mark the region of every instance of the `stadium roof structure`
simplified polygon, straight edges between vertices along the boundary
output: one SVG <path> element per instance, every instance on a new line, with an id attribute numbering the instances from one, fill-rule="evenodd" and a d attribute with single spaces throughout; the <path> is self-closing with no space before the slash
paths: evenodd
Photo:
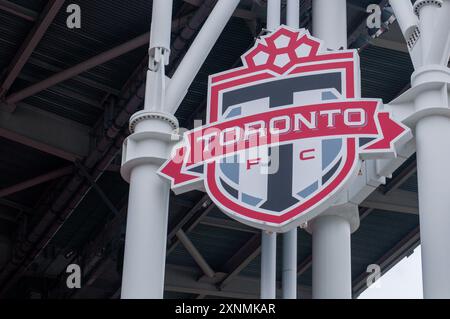
<path id="1" fill-rule="evenodd" d="M 0 184 L 0 295 L 4 298 L 118 298 L 120 294 L 128 188 L 119 173 L 122 142 L 128 134 L 129 116 L 142 107 L 148 58 L 147 53 L 151 15 L 151 1 L 72 0 L 81 8 L 81 29 L 69 29 L 66 24 L 68 3 L 61 0 L 0 0 Z M 261 232 L 230 219 L 220 212 L 205 194 L 197 191 L 170 197 L 165 298 L 253 298 L 259 295 Z M 387 182 L 366 199 L 360 206 L 361 225 L 351 238 L 352 259 L 353 296 L 357 297 L 366 287 L 367 265 L 379 263 L 384 273 L 412 251 L 420 243 L 417 192 L 416 160 L 414 155 L 400 167 Z M 366 7 L 373 2 L 385 7 L 387 0 L 347 1 L 349 47 L 359 49 L 362 79 L 362 97 L 381 98 L 387 103 L 409 88 L 413 69 L 405 42 L 397 23 L 382 27 L 375 37 L 371 37 L 366 26 Z M 176 114 L 182 127 L 192 128 L 194 120 L 205 116 L 208 75 L 239 66 L 241 54 L 253 45 L 265 24 L 265 1 L 242 0 L 191 86 Z M 172 47 L 167 76 L 171 76 L 214 6 L 213 0 L 175 0 L 172 27 Z M 298 238 L 298 276 L 299 298 L 311 298 L 311 236 L 301 229 Z M 66 266 L 72 263 L 79 264 L 83 272 L 82 289 L 71 290 L 66 287 Z M 301 4 L 301 26 L 311 29 L 311 0 L 303 0 Z M 281 252 L 276 263 L 281 266 Z M 278 284 L 282 278 L 278 270 Z"/>

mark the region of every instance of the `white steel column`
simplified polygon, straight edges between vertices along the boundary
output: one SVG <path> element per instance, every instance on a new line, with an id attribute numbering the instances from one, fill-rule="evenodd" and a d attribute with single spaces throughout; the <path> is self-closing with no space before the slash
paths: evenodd
<path id="1" fill-rule="evenodd" d="M 297 227 L 283 234 L 283 255 L 282 278 L 282 299 L 297 299 Z"/>
<path id="2" fill-rule="evenodd" d="M 276 244 L 277 234 L 264 231 L 262 231 L 261 236 L 262 236 L 261 253 L 261 290 L 260 288 L 261 299 L 276 299 Z M 268 0 L 267 5 L 267 30 L 272 31 L 280 25 L 281 11 L 281 4 L 280 0 Z"/>
<path id="3" fill-rule="evenodd" d="M 272 31 L 278 27 L 281 23 L 281 0 L 268 0 L 267 3 L 267 19 L 266 24 L 267 30 Z"/>
<path id="4" fill-rule="evenodd" d="M 300 10 L 300 0 L 287 0 L 286 15 L 286 22 L 289 27 L 295 28 L 299 28 Z"/>
<path id="5" fill-rule="evenodd" d="M 405 123 L 415 130 L 418 176 L 420 231 L 422 259 L 423 293 L 425 298 L 450 298 L 450 251 L 449 247 L 450 239 L 450 188 L 449 184 L 450 176 L 449 164 L 450 160 L 450 94 L 450 70 L 448 66 L 448 62 L 450 55 L 450 0 L 416 0 L 413 8 L 409 0 L 390 0 L 391 4 L 397 17 L 409 49 L 410 54 L 415 70 L 411 78 L 411 88 L 393 101 L 391 109 L 395 112 L 405 112 Z"/>
<path id="6" fill-rule="evenodd" d="M 263 231 L 262 234 L 261 257 L 261 299 L 276 299 L 276 242 L 277 234 Z"/>
<path id="7" fill-rule="evenodd" d="M 423 118 L 418 123 L 416 127 L 416 136 L 419 198 L 420 224 L 423 282 L 423 288 L 424 298 L 450 298 L 450 251 L 449 247 L 450 241 L 450 171 L 449 167 L 450 159 L 450 126 L 450 118 L 436 115 Z"/>
<path id="8" fill-rule="evenodd" d="M 163 298 L 169 192 L 169 184 L 157 175 L 157 170 L 169 155 L 171 147 L 173 130 L 177 128 L 177 120 L 172 116 L 161 112 L 164 104 L 165 78 L 164 70 L 168 60 L 170 45 L 170 33 L 172 9 L 172 1 L 164 0 L 154 0 L 149 55 L 149 69 L 147 73 L 147 83 L 144 110 L 136 113 L 130 118 L 130 130 L 131 134 L 124 143 L 123 148 L 121 175 L 130 183 L 123 272 L 121 294 L 122 299 L 134 299 Z"/>
<path id="9" fill-rule="evenodd" d="M 283 234 L 283 254 L 282 277 L 282 299 L 297 299 L 297 227 Z M 287 0 L 286 16 L 287 26 L 297 29 L 299 27 L 299 20 L 300 0 Z"/>
<path id="10" fill-rule="evenodd" d="M 391 6 L 394 11 L 399 25 L 401 30 L 404 35 L 405 39 L 407 39 L 412 35 L 418 24 L 418 20 L 417 16 L 413 12 L 413 6 L 410 0 L 390 0 L 389 2 Z"/>
<path id="11" fill-rule="evenodd" d="M 331 1 L 327 0 L 313 0 L 312 5 L 312 31 L 314 36 L 324 41 L 326 46 L 331 49 L 347 48 L 347 28 L 346 5 L 346 0 L 335 0 Z"/>
<path id="12" fill-rule="evenodd" d="M 168 86 L 166 96 L 166 103 L 165 110 L 174 114 L 177 110 L 188 89 L 207 57 L 241 0 L 219 0 L 203 25 L 201 29 L 182 60 L 172 78 Z"/>
<path id="13" fill-rule="evenodd" d="M 149 298 L 154 299 L 163 297 L 164 272 L 165 264 L 167 228 L 167 221 L 169 190 L 169 185 L 160 178 L 156 173 L 160 166 L 150 164 L 136 166 L 131 172 L 125 247 L 121 299 Z"/>
<path id="14" fill-rule="evenodd" d="M 344 205 L 340 207 L 332 207 L 312 221 L 310 229 L 312 233 L 313 279 L 313 299 L 348 299 L 352 298 L 351 283 L 351 260 L 350 237 L 352 230 L 351 220 L 358 216 L 358 208 L 353 205 Z M 347 49 L 347 33 L 346 0 L 313 0 L 313 35 L 324 41 L 328 49 Z"/>
<path id="15" fill-rule="evenodd" d="M 334 215 L 325 215 L 317 218 L 313 221 L 312 230 L 313 239 L 312 244 L 313 285 L 312 292 L 314 299 L 351 299 L 351 265 L 350 242 L 351 229 L 349 221 L 340 216 Z"/>

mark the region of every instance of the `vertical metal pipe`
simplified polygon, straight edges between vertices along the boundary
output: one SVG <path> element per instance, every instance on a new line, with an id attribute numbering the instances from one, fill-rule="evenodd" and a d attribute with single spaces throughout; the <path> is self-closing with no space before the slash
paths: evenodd
<path id="1" fill-rule="evenodd" d="M 390 0 L 389 2 L 394 12 L 401 30 L 403 34 L 407 42 L 418 24 L 418 20 L 417 16 L 413 12 L 413 6 L 410 0 Z"/>
<path id="2" fill-rule="evenodd" d="M 282 286 L 282 299 L 297 299 L 297 227 L 283 234 L 283 251 Z M 299 0 L 288 0 L 287 3 L 286 18 L 288 27 L 299 28 L 299 16 L 300 4 Z"/>
<path id="3" fill-rule="evenodd" d="M 312 224 L 313 246 L 313 298 L 317 299 L 328 298 L 333 298 L 351 299 L 351 244 L 350 240 L 351 228 L 350 221 L 330 208 L 326 215 L 322 215 L 315 219 Z M 327 48 L 334 49 L 347 48 L 347 35 L 346 0 L 313 0 L 313 31 L 315 36 L 324 41 Z"/>
<path id="4" fill-rule="evenodd" d="M 121 296 L 122 299 L 161 299 L 163 295 L 164 277 L 166 250 L 167 224 L 169 192 L 169 184 L 164 182 L 156 173 L 160 166 L 148 164 L 135 167 L 131 172 L 129 196 L 123 272 Z"/>
<path id="5" fill-rule="evenodd" d="M 436 30 L 435 20 L 437 16 L 436 7 L 433 5 L 424 5 L 420 10 L 420 18 L 419 22 L 420 30 L 420 35 L 422 43 L 421 45 L 422 53 L 422 64 L 434 64 L 428 59 L 429 51 L 435 51 L 431 47 Z M 435 65 L 441 61 L 437 60 L 439 61 L 433 61 Z"/>
<path id="6" fill-rule="evenodd" d="M 342 48 L 347 48 L 347 28 L 346 5 L 346 0 L 314 0 L 312 3 L 312 24 L 314 36 L 324 41 L 327 48 L 336 50 Z"/>
<path id="7" fill-rule="evenodd" d="M 351 230 L 349 222 L 341 216 L 331 215 L 317 217 L 313 222 L 312 227 L 312 238 L 313 290 L 313 299 L 351 299 L 351 262 L 350 239 Z"/>
<path id="8" fill-rule="evenodd" d="M 450 171 L 448 167 L 450 156 L 450 140 L 446 137 L 450 136 L 450 120 L 447 115 L 437 110 L 436 106 L 448 106 L 448 83 L 450 83 L 450 71 L 447 64 L 450 48 L 444 44 L 429 46 L 437 42 L 449 43 L 439 30 L 443 28 L 448 36 L 449 23 L 443 19 L 442 13 L 447 19 L 450 11 L 450 4 L 447 0 L 442 3 L 434 1 L 416 1 L 415 8 L 418 13 L 423 53 L 422 66 L 416 69 L 411 79 L 412 88 L 425 88 L 416 97 L 414 103 L 417 110 L 428 111 L 428 115 L 418 120 L 416 127 L 416 137 L 420 230 L 422 259 L 423 292 L 424 298 L 431 299 L 440 298 L 444 299 L 450 298 L 450 251 L 447 246 L 450 241 L 450 234 L 448 230 L 450 226 L 450 202 L 449 189 Z M 441 86 L 436 88 L 436 83 L 440 82 Z M 444 56 L 445 60 L 439 60 Z"/>
<path id="9" fill-rule="evenodd" d="M 300 8 L 300 0 L 287 0 L 286 15 L 286 21 L 288 26 L 297 29 L 299 28 Z"/>
<path id="10" fill-rule="evenodd" d="M 450 202 L 449 189 L 450 171 L 448 167 L 450 156 L 450 140 L 442 137 L 450 137 L 450 119 L 444 116 L 430 116 L 420 120 L 416 127 L 416 134 L 419 200 L 420 231 L 422 259 L 423 293 L 425 298 L 429 299 L 442 298 L 450 298 L 450 250 L 448 246 L 450 239 L 449 227 L 450 223 Z M 426 95 L 420 98 L 426 99 Z"/>
<path id="11" fill-rule="evenodd" d="M 219 0 L 192 44 L 182 60 L 168 85 L 166 93 L 166 111 L 170 113 L 174 114 L 177 110 L 188 89 L 201 67 L 239 3 L 240 0 Z"/>
<path id="12" fill-rule="evenodd" d="M 419 22 L 421 45 L 421 51 L 422 65 L 447 65 L 449 59 L 448 52 L 448 48 L 450 45 L 450 37 L 448 37 L 450 29 L 450 22 L 448 18 L 450 15 L 450 1 L 438 2 L 428 1 L 417 1 L 415 4 L 419 17 Z"/>
<path id="13" fill-rule="evenodd" d="M 271 233 L 263 231 L 262 234 L 261 257 L 261 299 L 276 299 L 276 233 Z M 267 29 L 272 31 L 280 25 L 281 11 L 281 4 L 280 0 L 268 0 L 267 7 Z"/>
<path id="14" fill-rule="evenodd" d="M 261 259 L 261 299 L 276 299 L 276 237 L 277 233 L 271 233 L 263 231 L 262 234 Z"/>
<path id="15" fill-rule="evenodd" d="M 150 136 L 137 138 L 136 135 L 152 132 L 167 136 L 172 132 L 173 127 L 170 121 L 164 120 L 160 112 L 157 117 L 151 115 L 154 108 L 161 109 L 161 105 L 157 105 L 153 103 L 163 103 L 164 87 L 164 65 L 167 60 L 170 37 L 172 6 L 172 1 L 162 0 L 155 0 L 153 4 L 152 21 L 158 21 L 162 24 L 152 28 L 152 36 L 156 30 L 169 39 L 163 39 L 159 36 L 149 42 L 159 47 L 150 47 L 150 62 L 154 64 L 147 72 L 145 110 L 135 113 L 129 121 L 136 127 L 130 128 L 132 134 L 127 140 L 123 151 L 122 176 L 128 176 L 130 184 L 125 245 L 121 298 L 126 299 L 150 299 L 163 298 L 166 249 L 167 228 L 169 193 L 169 184 L 156 174 L 159 167 L 158 160 L 168 152 L 170 141 Z M 128 152 L 130 144 L 134 152 Z"/>
<path id="16" fill-rule="evenodd" d="M 172 1 L 162 0 L 153 0 L 153 9 L 156 10 L 157 14 L 152 15 L 151 27 L 150 32 L 150 44 L 149 46 L 150 50 L 154 48 L 163 48 L 170 51 L 171 27 L 171 19 L 166 18 L 172 16 Z"/>
<path id="17" fill-rule="evenodd" d="M 268 0 L 267 5 L 267 30 L 272 31 L 277 28 L 280 24 L 280 20 L 281 18 L 280 14 L 281 8 L 281 0 Z"/>
<path id="18" fill-rule="evenodd" d="M 297 227 L 283 234 L 283 251 L 282 286 L 282 295 L 283 299 L 297 299 Z"/>

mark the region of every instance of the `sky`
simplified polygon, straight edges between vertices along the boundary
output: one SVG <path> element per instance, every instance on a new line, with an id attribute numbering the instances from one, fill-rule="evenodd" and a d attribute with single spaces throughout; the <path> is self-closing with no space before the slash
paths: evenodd
<path id="1" fill-rule="evenodd" d="M 414 253 L 408 257 L 403 259 L 386 273 L 376 282 L 361 294 L 358 299 L 422 299 L 423 297 L 422 289 L 421 266 L 421 254 L 420 245 L 414 251 Z"/>

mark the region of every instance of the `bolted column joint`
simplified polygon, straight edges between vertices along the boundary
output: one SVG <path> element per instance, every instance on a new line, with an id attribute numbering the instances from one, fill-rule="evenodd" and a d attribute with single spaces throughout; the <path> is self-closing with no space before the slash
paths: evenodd
<path id="1" fill-rule="evenodd" d="M 178 128 L 178 120 L 172 115 L 167 113 L 143 110 L 135 113 L 130 119 L 129 129 L 132 134 L 125 140 L 123 145 L 121 175 L 129 183 L 131 172 L 135 166 L 145 164 L 154 164 L 160 166 L 169 158 L 172 149 L 175 143 L 179 141 Z"/>

